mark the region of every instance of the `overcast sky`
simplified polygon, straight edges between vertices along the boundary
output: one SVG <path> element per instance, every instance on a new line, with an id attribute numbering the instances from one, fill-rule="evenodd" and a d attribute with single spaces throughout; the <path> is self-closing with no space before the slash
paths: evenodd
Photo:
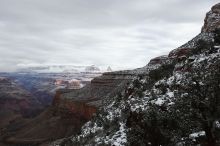
<path id="1" fill-rule="evenodd" d="M 48 64 L 62 64 L 85 65 L 110 66 L 115 69 L 135 68 L 145 66 L 150 59 L 159 55 L 167 54 L 171 50 L 181 45 L 199 33 L 203 24 L 205 13 L 210 10 L 211 6 L 217 3 L 217 0 L 0 0 L 0 71 L 12 71 L 21 66 L 27 65 Z"/>

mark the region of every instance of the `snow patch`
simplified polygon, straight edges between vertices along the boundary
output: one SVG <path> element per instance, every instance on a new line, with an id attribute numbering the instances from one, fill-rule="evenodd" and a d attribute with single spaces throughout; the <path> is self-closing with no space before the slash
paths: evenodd
<path id="1" fill-rule="evenodd" d="M 205 131 L 198 131 L 200 132 L 193 133 L 189 135 L 190 140 L 191 139 L 194 139 L 199 137 L 207 135 L 205 133 Z"/>

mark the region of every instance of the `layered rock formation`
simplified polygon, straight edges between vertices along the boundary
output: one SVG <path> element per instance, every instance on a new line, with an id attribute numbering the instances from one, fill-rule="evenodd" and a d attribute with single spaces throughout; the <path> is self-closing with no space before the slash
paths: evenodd
<path id="1" fill-rule="evenodd" d="M 88 120 L 91 119 L 91 118 L 96 111 L 96 108 L 97 107 L 88 105 L 88 102 L 92 102 L 94 100 L 90 99 L 73 99 L 71 100 L 67 98 L 62 97 L 65 96 L 66 93 L 69 93 L 68 90 L 64 89 L 65 90 L 61 90 L 57 91 L 56 96 L 55 94 L 54 100 L 52 105 L 55 109 L 55 113 L 63 116 L 68 115 L 76 115 L 82 119 Z"/>

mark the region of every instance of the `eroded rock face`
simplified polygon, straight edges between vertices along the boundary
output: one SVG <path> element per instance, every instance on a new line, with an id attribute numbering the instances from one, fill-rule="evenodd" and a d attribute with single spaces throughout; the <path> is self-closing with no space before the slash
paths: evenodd
<path id="1" fill-rule="evenodd" d="M 163 56 L 156 57 L 150 60 L 149 65 L 152 65 L 161 64 L 168 59 L 169 59 L 167 55 L 163 55 Z"/>
<path id="2" fill-rule="evenodd" d="M 132 78 L 134 75 L 134 74 L 124 71 L 126 72 L 113 72 L 105 73 L 101 76 L 93 79 L 91 82 L 91 98 L 98 99 L 102 99 L 112 92 L 113 92 L 115 88 L 118 88 L 121 84 L 123 82 L 129 82 Z"/>
<path id="3" fill-rule="evenodd" d="M 88 105 L 87 103 L 92 101 L 88 99 L 84 100 L 81 100 L 66 98 L 62 96 L 66 94 L 64 93 L 68 93 L 67 91 L 63 90 L 58 90 L 56 94 L 53 102 L 53 106 L 57 115 L 58 113 L 61 116 L 67 116 L 67 117 L 71 115 L 76 115 L 80 117 L 80 119 L 84 119 L 87 120 L 91 119 L 91 118 L 96 111 L 97 108 L 94 106 Z"/>
<path id="4" fill-rule="evenodd" d="M 202 28 L 202 32 L 210 32 L 214 31 L 217 27 L 218 29 L 220 25 L 220 4 L 218 4 L 214 5 L 211 9 L 211 11 L 209 11 L 206 15 L 206 17 L 204 21 L 204 26 Z"/>

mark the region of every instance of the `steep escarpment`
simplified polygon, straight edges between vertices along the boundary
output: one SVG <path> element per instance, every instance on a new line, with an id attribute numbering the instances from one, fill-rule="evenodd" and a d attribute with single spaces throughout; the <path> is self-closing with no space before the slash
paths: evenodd
<path id="1" fill-rule="evenodd" d="M 211 146 L 219 145 L 220 141 L 220 123 L 219 125 L 220 113 L 220 39 L 219 20 L 206 18 L 202 32 L 190 41 L 182 46 L 170 52 L 168 56 L 163 56 L 152 59 L 148 65 L 143 68 L 131 71 L 125 71 L 135 73 L 130 84 L 126 84 L 115 94 L 109 94 L 103 100 L 102 105 L 95 116 L 83 126 L 79 135 L 54 142 L 50 145 L 140 145 L 153 146 L 162 145 L 166 146 L 175 145 L 183 145 L 192 146 L 196 145 Z M 220 13 L 219 3 L 212 8 L 212 10 L 207 14 L 207 18 L 212 13 L 217 17 Z"/>
<path id="2" fill-rule="evenodd" d="M 88 102 L 92 102 L 92 99 L 87 99 L 83 98 L 79 99 L 70 99 L 63 96 L 73 90 L 62 89 L 64 90 L 62 90 L 57 91 L 57 92 L 54 99 L 52 107 L 53 106 L 55 108 L 55 112 L 59 114 L 60 115 L 66 115 L 68 116 L 72 114 L 72 115 L 76 115 L 82 119 L 88 120 L 91 119 L 92 115 L 96 112 L 96 108 L 97 107 L 88 105 Z"/>

